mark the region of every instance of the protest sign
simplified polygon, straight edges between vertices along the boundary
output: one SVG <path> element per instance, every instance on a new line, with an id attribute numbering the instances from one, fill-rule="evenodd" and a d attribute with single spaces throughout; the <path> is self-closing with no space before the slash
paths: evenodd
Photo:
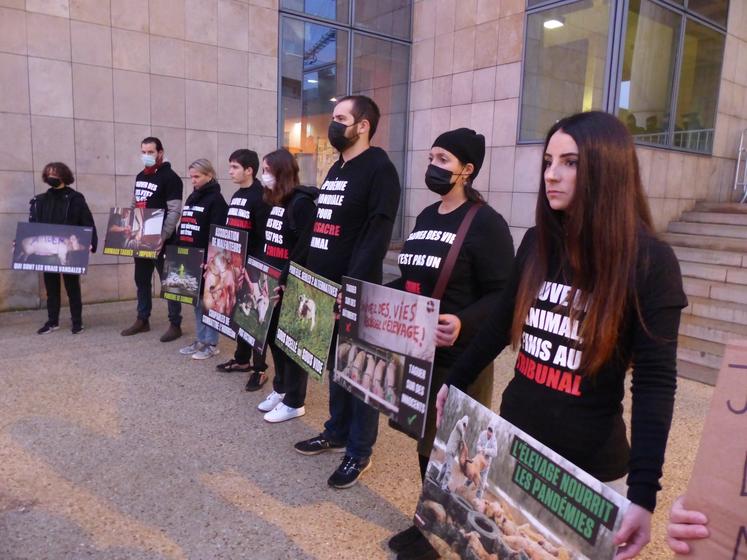
<path id="1" fill-rule="evenodd" d="M 289 272 L 281 306 L 275 343 L 293 360 L 318 381 L 322 382 L 335 327 L 334 308 L 340 285 L 315 274 L 291 261 L 289 268 Z"/>
<path id="2" fill-rule="evenodd" d="M 158 257 L 156 250 L 160 241 L 164 216 L 164 209 L 159 209 L 120 207 L 110 208 L 103 253 L 109 255 L 154 259 Z"/>
<path id="3" fill-rule="evenodd" d="M 12 263 L 13 270 L 37 271 L 43 272 L 73 274 L 81 275 L 86 273 L 88 264 L 93 228 L 67 225 L 19 222 L 17 226 Z"/>
<path id="4" fill-rule="evenodd" d="M 204 261 L 205 250 L 200 248 L 175 246 L 171 245 L 166 247 L 163 279 L 161 285 L 161 297 L 170 300 L 195 306 L 199 301 L 199 294 L 202 277 L 202 265 Z"/>
<path id="5" fill-rule="evenodd" d="M 747 560 L 747 341 L 733 341 L 727 344 L 702 436 L 689 486 L 684 499 L 685 508 L 704 512 L 709 520 L 710 537 L 706 539 L 689 541 L 691 550 L 687 558 L 702 560 L 720 559 L 737 560 Z"/>
<path id="6" fill-rule="evenodd" d="M 618 530 L 629 502 L 610 488 L 462 392 L 451 387 L 430 459 L 421 497 L 416 510 L 415 522 L 442 556 L 457 555 L 461 558 L 487 558 L 492 554 L 500 558 L 612 559 L 617 551 L 612 538 Z"/>
<path id="7" fill-rule="evenodd" d="M 435 332 L 438 322 L 439 304 L 437 300 L 343 276 L 342 291 L 342 303 L 335 366 L 335 380 L 348 391 L 368 404 L 386 414 L 404 430 L 417 437 L 421 437 L 424 431 L 435 349 Z"/>
<path id="8" fill-rule="evenodd" d="M 211 228 L 203 279 L 202 310 L 203 308 L 202 322 L 229 338 L 236 340 L 237 326 L 233 320 L 233 311 L 236 304 L 238 290 L 244 271 L 245 256 L 247 248 L 248 236 L 247 232 L 223 226 L 217 226 L 213 224 Z"/>
<path id="9" fill-rule="evenodd" d="M 259 352 L 264 351 L 276 301 L 273 297 L 278 286 L 278 281 L 281 271 L 253 257 L 248 257 L 241 281 L 233 317 L 238 329 L 236 335 L 251 345 L 253 349 Z"/>

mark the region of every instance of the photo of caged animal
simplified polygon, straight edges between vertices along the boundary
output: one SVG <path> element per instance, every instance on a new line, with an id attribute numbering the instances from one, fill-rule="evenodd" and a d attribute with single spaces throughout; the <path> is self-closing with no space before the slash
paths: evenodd
<path id="1" fill-rule="evenodd" d="M 354 342 L 350 339 L 341 338 L 338 343 L 335 367 L 336 375 L 353 384 L 359 391 L 363 392 L 366 402 L 369 398 L 373 398 L 394 412 L 398 411 L 402 365 L 405 357 L 370 345 L 365 345 L 358 341 Z"/>

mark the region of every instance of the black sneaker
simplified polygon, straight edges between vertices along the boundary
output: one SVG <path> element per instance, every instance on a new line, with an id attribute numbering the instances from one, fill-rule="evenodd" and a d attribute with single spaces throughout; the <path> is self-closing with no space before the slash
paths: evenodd
<path id="1" fill-rule="evenodd" d="M 345 455 L 340 465 L 328 480 L 328 484 L 333 487 L 339 489 L 344 489 L 355 485 L 363 473 L 370 469 L 372 462 L 370 458 L 362 460 L 348 455 Z"/>
<path id="2" fill-rule="evenodd" d="M 72 334 L 77 334 L 81 333 L 84 329 L 83 325 L 74 325 L 71 330 Z"/>
<path id="3" fill-rule="evenodd" d="M 343 452 L 345 449 L 345 445 L 337 443 L 327 439 L 323 434 L 321 434 L 313 438 L 299 442 L 294 445 L 294 449 L 299 453 L 305 455 L 316 455 L 327 451 L 338 452 Z"/>
<path id="4" fill-rule="evenodd" d="M 413 525 L 408 528 L 392 536 L 388 541 L 388 545 L 391 550 L 395 552 L 399 552 L 410 546 L 410 545 L 418 540 L 422 535 L 420 529 Z"/>
<path id="5" fill-rule="evenodd" d="M 59 325 L 55 323 L 52 323 L 48 321 L 48 322 L 44 324 L 41 328 L 37 330 L 37 334 L 41 335 L 50 333 L 54 331 L 59 329 Z"/>

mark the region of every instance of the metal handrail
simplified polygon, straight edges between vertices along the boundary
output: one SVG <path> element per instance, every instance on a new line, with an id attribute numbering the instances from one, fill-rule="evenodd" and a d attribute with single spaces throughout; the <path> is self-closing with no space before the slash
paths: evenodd
<path id="1" fill-rule="evenodd" d="M 737 162 L 733 189 L 736 191 L 740 185 L 744 191 L 739 203 L 745 203 L 747 200 L 747 129 L 744 129 L 741 134 L 737 157 Z M 741 183 L 740 180 L 740 168 L 741 170 Z"/>

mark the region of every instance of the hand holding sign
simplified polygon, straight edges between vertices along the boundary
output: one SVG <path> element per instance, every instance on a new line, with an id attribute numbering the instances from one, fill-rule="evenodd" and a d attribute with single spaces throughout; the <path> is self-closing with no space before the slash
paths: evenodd
<path id="1" fill-rule="evenodd" d="M 614 537 L 614 541 L 619 547 L 614 560 L 627 560 L 633 558 L 650 542 L 651 532 L 651 512 L 635 504 L 630 504 L 623 517 L 622 525 Z"/>
<path id="2" fill-rule="evenodd" d="M 459 336 L 461 329 L 461 321 L 458 316 L 451 314 L 440 314 L 438 323 L 435 334 L 436 346 L 443 347 L 453 346 Z"/>
<path id="3" fill-rule="evenodd" d="M 708 519 L 703 513 L 696 511 L 691 511 L 684 508 L 684 496 L 680 496 L 674 503 L 670 512 L 670 516 L 669 523 L 667 527 L 667 542 L 671 550 L 678 554 L 685 555 L 690 552 L 690 546 L 687 541 L 706 538 L 711 534 L 706 526 Z"/>
<path id="4" fill-rule="evenodd" d="M 444 407 L 448 397 L 449 387 L 448 385 L 442 385 L 442 386 L 437 394 L 435 406 L 437 415 L 436 420 L 436 428 L 440 427 L 444 409 Z"/>

